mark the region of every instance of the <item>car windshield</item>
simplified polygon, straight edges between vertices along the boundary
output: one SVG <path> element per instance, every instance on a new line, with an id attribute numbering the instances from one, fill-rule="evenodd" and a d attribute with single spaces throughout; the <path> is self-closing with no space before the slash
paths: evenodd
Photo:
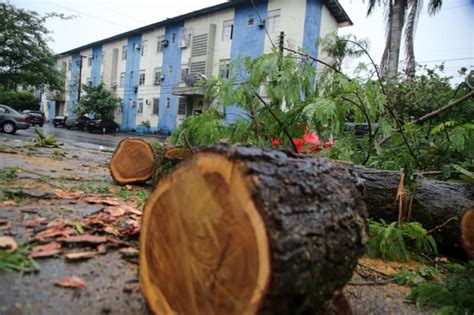
<path id="1" fill-rule="evenodd" d="M 21 115 L 19 112 L 14 109 L 10 107 L 5 106 L 4 108 L 8 110 L 9 113 L 17 115 Z"/>

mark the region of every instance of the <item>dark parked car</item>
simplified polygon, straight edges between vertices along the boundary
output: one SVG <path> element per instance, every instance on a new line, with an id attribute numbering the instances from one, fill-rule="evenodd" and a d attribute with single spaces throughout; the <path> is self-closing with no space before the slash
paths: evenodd
<path id="1" fill-rule="evenodd" d="M 45 118 L 44 113 L 40 111 L 26 110 L 25 110 L 21 113 L 29 116 L 29 121 L 30 125 L 34 126 L 37 125 L 41 127 L 43 126 Z"/>
<path id="2" fill-rule="evenodd" d="M 65 127 L 66 126 L 67 116 L 56 116 L 53 120 L 53 124 L 56 129 L 59 126 Z"/>
<path id="3" fill-rule="evenodd" d="M 27 129 L 30 127 L 29 120 L 29 116 L 21 114 L 12 108 L 8 106 L 4 105 L 0 105 L 0 126 L 2 131 L 6 133 L 13 134 L 15 133 L 17 129 Z"/>
<path id="4" fill-rule="evenodd" d="M 76 128 L 82 130 L 87 128 L 88 124 L 91 119 L 89 117 L 85 116 L 78 117 L 74 116 L 72 117 L 68 117 L 66 121 L 66 128 L 69 129 Z"/>
<path id="5" fill-rule="evenodd" d="M 90 120 L 88 124 L 88 130 L 89 132 L 98 131 L 105 133 L 108 131 L 119 132 L 120 128 L 118 124 L 112 120 L 106 118 L 104 119 Z"/>

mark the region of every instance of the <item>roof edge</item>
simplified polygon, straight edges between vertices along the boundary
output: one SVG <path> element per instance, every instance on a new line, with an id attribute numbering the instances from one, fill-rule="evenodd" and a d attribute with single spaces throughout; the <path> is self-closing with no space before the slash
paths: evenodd
<path id="1" fill-rule="evenodd" d="M 226 2 L 187 13 L 172 18 L 168 18 L 164 20 L 134 29 L 84 45 L 59 53 L 55 56 L 61 56 L 80 52 L 82 50 L 89 49 L 95 46 L 101 45 L 112 41 L 122 39 L 148 31 L 170 23 L 174 23 L 191 18 L 198 17 L 207 14 L 218 12 L 218 11 L 227 9 L 248 1 L 249 0 L 230 0 Z M 324 3 L 339 24 L 352 25 L 354 24 L 338 0 L 324 0 Z"/>

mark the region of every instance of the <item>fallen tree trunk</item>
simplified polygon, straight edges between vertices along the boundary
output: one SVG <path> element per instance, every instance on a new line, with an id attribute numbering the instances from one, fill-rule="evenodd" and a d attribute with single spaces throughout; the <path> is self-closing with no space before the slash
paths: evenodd
<path id="1" fill-rule="evenodd" d="M 474 257 L 474 184 L 453 183 L 429 179 L 418 175 L 415 185 L 411 217 L 411 221 L 417 221 L 430 232 L 437 242 L 440 253 L 460 258 Z M 382 171 L 356 166 L 353 171 L 363 182 L 364 189 L 363 198 L 366 203 L 370 218 L 377 220 L 383 219 L 388 222 L 398 221 L 399 207 L 396 201 L 396 196 L 400 180 L 400 172 L 392 171 Z"/>
<path id="2" fill-rule="evenodd" d="M 128 138 L 121 141 L 118 146 L 111 160 L 109 167 L 111 175 L 116 183 L 120 185 L 133 184 L 143 184 L 150 180 L 155 184 L 181 161 L 190 154 L 187 150 L 180 148 L 170 148 L 157 143 L 151 143 L 142 139 L 132 139 Z"/>
<path id="3" fill-rule="evenodd" d="M 296 156 L 285 152 L 255 148 L 219 146 L 205 149 L 180 165 L 158 184 L 145 205 L 140 240 L 140 281 L 142 291 L 152 311 L 158 314 L 286 314 L 313 310 L 344 286 L 351 276 L 358 259 L 363 253 L 366 240 L 366 210 L 355 184 L 355 178 L 350 175 L 345 166 L 323 158 Z"/>

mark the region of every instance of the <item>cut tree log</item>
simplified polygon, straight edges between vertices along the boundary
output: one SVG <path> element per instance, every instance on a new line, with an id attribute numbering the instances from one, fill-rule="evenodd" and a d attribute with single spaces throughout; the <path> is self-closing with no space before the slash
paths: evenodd
<path id="1" fill-rule="evenodd" d="M 111 160 L 109 167 L 111 175 L 116 183 L 121 185 L 132 184 L 143 184 L 150 180 L 155 184 L 180 162 L 186 157 L 190 155 L 189 151 L 185 149 L 176 147 L 170 148 L 157 143 L 152 143 L 142 139 L 133 139 L 127 138 L 120 142 Z"/>
<path id="2" fill-rule="evenodd" d="M 429 179 L 423 176 L 417 176 L 415 192 L 412 209 L 411 220 L 421 223 L 424 228 L 430 232 L 437 242 L 440 253 L 459 258 L 474 258 L 474 202 L 474 184 L 464 183 L 454 183 Z M 395 200 L 400 180 L 400 172 L 394 171 L 382 171 L 355 166 L 353 171 L 357 177 L 363 181 L 364 189 L 363 198 L 367 206 L 369 217 L 375 220 L 383 219 L 387 222 L 398 221 L 399 207 Z"/>
<path id="3" fill-rule="evenodd" d="M 140 278 L 141 288 L 151 310 L 158 314 L 286 314 L 311 311 L 330 298 L 348 282 L 367 241 L 366 211 L 354 178 L 343 164 L 338 164 L 324 158 L 305 157 L 279 151 L 242 147 L 218 146 L 204 149 L 180 165 L 158 184 L 145 205 L 140 240 Z"/>
<path id="4" fill-rule="evenodd" d="M 111 159 L 109 167 L 111 175 L 116 182 L 122 185 L 137 183 L 143 183 L 151 179 L 153 172 L 155 158 L 153 148 L 148 142 L 140 139 L 124 139 L 119 144 Z"/>

